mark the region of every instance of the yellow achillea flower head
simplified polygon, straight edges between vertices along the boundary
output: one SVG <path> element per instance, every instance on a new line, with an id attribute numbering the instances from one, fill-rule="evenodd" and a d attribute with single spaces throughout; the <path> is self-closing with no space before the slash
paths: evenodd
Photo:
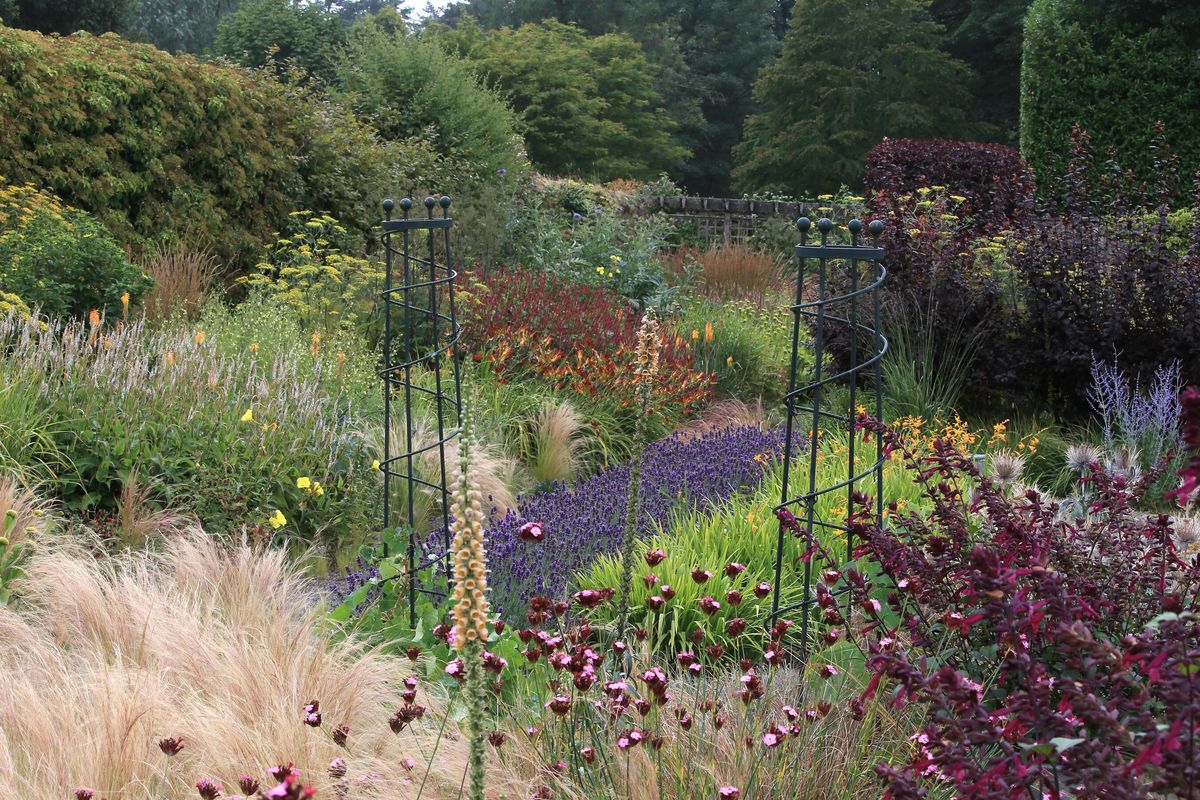
<path id="1" fill-rule="evenodd" d="M 277 509 L 271 516 L 268 521 L 272 528 L 277 530 L 287 524 L 287 520 L 281 511 Z"/>
<path id="2" fill-rule="evenodd" d="M 484 514 L 482 510 L 482 496 L 477 486 L 472 450 L 476 446 L 472 414 L 473 401 L 464 412 L 459 451 L 460 455 L 451 511 L 453 540 L 451 548 L 454 589 L 453 595 L 454 647 L 461 651 L 471 642 L 484 643 L 488 637 L 487 627 L 490 610 L 487 594 L 487 571 L 484 547 Z"/>

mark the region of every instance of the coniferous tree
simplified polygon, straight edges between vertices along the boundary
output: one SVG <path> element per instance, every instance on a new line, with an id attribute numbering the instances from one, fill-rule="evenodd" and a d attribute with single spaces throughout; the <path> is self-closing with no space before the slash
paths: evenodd
<path id="1" fill-rule="evenodd" d="M 473 64 L 484 79 L 503 94 L 524 120 L 524 138 L 531 161 L 542 170 L 555 174 L 574 174 L 604 181 L 622 177 L 651 178 L 677 161 L 686 153 L 671 141 L 672 122 L 661 110 L 662 100 L 653 92 L 652 68 L 636 41 L 622 34 L 587 35 L 581 28 L 549 20 L 486 32 L 469 20 L 452 30 L 432 31 L 444 45 Z"/>
<path id="2" fill-rule="evenodd" d="M 860 186 L 866 152 L 885 137 L 960 137 L 972 131 L 964 112 L 970 101 L 966 86 L 970 70 L 941 49 L 943 30 L 929 15 L 929 0 L 880 0 L 870 4 L 854 0 L 800 0 L 795 4 L 780 58 L 764 69 L 755 85 L 755 96 L 764 109 L 747 120 L 744 138 L 736 149 L 735 185 L 747 191 L 771 190 L 794 194 L 836 191 L 840 185 Z"/>

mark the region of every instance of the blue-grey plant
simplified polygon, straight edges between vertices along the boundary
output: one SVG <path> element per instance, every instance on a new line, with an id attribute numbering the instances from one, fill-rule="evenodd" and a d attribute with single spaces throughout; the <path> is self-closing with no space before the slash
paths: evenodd
<path id="1" fill-rule="evenodd" d="M 1182 368 L 1178 360 L 1157 367 L 1150 382 L 1144 388 L 1140 374 L 1131 377 L 1115 360 L 1111 363 L 1092 357 L 1091 382 L 1087 395 L 1089 402 L 1100 420 L 1106 452 L 1113 458 L 1119 453 L 1140 454 L 1142 468 L 1149 468 L 1165 454 L 1179 445 L 1181 407 L 1178 399 L 1182 388 Z"/>

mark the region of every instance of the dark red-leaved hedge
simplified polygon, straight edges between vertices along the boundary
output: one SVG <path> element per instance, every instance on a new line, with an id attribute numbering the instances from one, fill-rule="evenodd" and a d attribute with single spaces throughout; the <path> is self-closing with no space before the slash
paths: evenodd
<path id="1" fill-rule="evenodd" d="M 1007 227 L 1033 210 L 1035 187 L 1034 174 L 1015 149 L 997 144 L 937 139 L 885 139 L 869 152 L 867 158 L 866 191 L 873 204 L 913 192 L 922 187 L 943 186 L 952 194 L 966 197 L 963 209 L 980 229 L 992 230 Z"/>

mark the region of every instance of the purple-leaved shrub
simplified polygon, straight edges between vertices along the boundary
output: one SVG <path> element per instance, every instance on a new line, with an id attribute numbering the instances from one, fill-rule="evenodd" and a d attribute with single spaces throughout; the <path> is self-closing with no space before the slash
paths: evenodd
<path id="1" fill-rule="evenodd" d="M 1177 551 L 1170 516 L 1137 514 L 1132 507 L 1161 472 L 1153 469 L 1134 482 L 1109 475 L 1094 461 L 1083 479 L 1093 484 L 1087 518 L 1064 522 L 1034 490 L 1016 499 L 1006 495 L 946 441 L 935 442 L 932 454 L 918 455 L 882 423 L 863 417 L 858 427 L 884 437 L 886 450 L 903 458 L 922 486 L 931 511 L 923 515 L 893 512 L 886 528 L 874 522 L 869 499 L 860 495 L 851 522 L 860 556 L 874 562 L 872 570 L 843 569 L 838 578 L 856 602 L 850 621 L 835 591 L 819 586 L 816 599 L 830 625 L 843 626 L 866 654 L 871 681 L 851 709 L 880 698 L 899 708 L 916 704 L 927 716 L 910 760 L 877 766 L 888 799 L 926 798 L 934 787 L 971 800 L 1090 798 L 1194 797 L 1200 789 L 1200 754 L 1193 745 L 1200 709 L 1200 562 Z M 1187 443 L 1200 446 L 1200 391 L 1184 394 Z M 801 528 L 785 515 L 784 524 L 799 535 Z M 817 548 L 811 557 L 833 560 Z"/>

